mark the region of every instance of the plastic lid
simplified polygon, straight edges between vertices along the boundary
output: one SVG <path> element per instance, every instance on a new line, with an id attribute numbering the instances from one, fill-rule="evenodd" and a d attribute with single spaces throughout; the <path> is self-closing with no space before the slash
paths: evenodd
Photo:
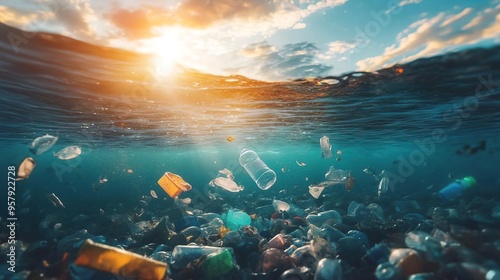
<path id="1" fill-rule="evenodd" d="M 474 177 L 470 176 L 466 176 L 468 177 L 463 178 L 464 186 L 467 188 L 474 187 L 477 183 Z"/>

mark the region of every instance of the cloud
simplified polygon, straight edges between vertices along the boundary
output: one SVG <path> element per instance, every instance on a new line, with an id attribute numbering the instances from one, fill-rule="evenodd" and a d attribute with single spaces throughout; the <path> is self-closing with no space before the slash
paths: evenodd
<path id="1" fill-rule="evenodd" d="M 58 22 L 63 24 L 67 30 L 78 37 L 82 39 L 94 39 L 95 32 L 88 22 L 94 17 L 94 12 L 89 3 L 88 0 L 68 0 L 66 1 L 59 1 L 57 6 L 54 6 L 54 20 Z"/>
<path id="2" fill-rule="evenodd" d="M 128 38 L 143 38 L 147 36 L 154 36 L 153 28 L 164 26 L 176 26 L 190 29 L 211 30 L 216 35 L 236 38 L 247 37 L 258 34 L 271 35 L 277 30 L 293 28 L 298 29 L 307 27 L 301 21 L 308 16 L 320 10 L 337 6 L 344 4 L 347 0 L 286 1 L 268 0 L 255 0 L 251 1 L 241 0 L 185 0 L 176 6 L 167 7 L 163 6 L 146 6 L 133 10 L 128 10 L 121 8 L 117 8 L 109 16 L 113 24 L 124 32 Z"/>
<path id="3" fill-rule="evenodd" d="M 79 39 L 90 41 L 95 41 L 95 32 L 89 23 L 94 16 L 94 12 L 90 6 L 89 0 L 78 0 L 56 1 L 41 0 L 30 3 L 29 9 L 16 8 L 12 7 L 0 6 L 0 21 L 10 24 L 17 27 L 32 31 L 38 31 L 43 30 L 45 26 L 50 25 L 56 26 Z"/>
<path id="4" fill-rule="evenodd" d="M 241 52 L 242 55 L 249 57 L 261 57 L 276 51 L 275 47 L 270 45 L 265 42 L 259 42 L 246 46 Z"/>
<path id="5" fill-rule="evenodd" d="M 397 36 L 398 42 L 385 49 L 383 54 L 375 57 L 371 57 L 357 62 L 358 69 L 369 71 L 388 66 L 398 61 L 403 63 L 424 57 L 438 54 L 455 47 L 464 46 L 474 44 L 484 40 L 497 38 L 500 34 L 500 4 L 495 7 L 487 9 L 483 11 L 475 11 L 471 8 L 467 8 L 456 14 L 448 15 L 441 13 L 430 19 L 422 20 L 412 24 Z"/>
<path id="6" fill-rule="evenodd" d="M 329 49 L 328 50 L 328 54 L 341 54 L 349 51 L 350 52 L 352 53 L 354 51 L 352 51 L 356 46 L 356 44 L 347 42 L 345 41 L 333 41 L 328 44 Z"/>
<path id="7" fill-rule="evenodd" d="M 110 21 L 121 30 L 123 35 L 129 39 L 134 40 L 153 37 L 156 35 L 153 31 L 154 27 L 164 25 L 172 21 L 165 16 L 169 14 L 167 9 L 150 7 L 143 7 L 145 8 L 134 10 L 118 9 L 109 15 Z"/>
<path id="8" fill-rule="evenodd" d="M 304 23 L 300 22 L 296 24 L 291 28 L 294 29 L 302 29 L 306 28 L 306 24 Z"/>
<path id="9" fill-rule="evenodd" d="M 313 77 L 325 75 L 333 68 L 317 62 L 316 59 L 319 54 L 319 49 L 313 43 L 305 42 L 292 44 L 288 44 L 278 49 L 264 41 L 248 45 L 240 54 L 247 56 L 252 53 L 252 60 L 245 70 L 254 69 L 255 75 L 263 78 L 267 80 L 281 80 L 289 78 L 294 78 Z"/>
<path id="10" fill-rule="evenodd" d="M 400 7 L 401 7 L 412 4 L 418 4 L 422 2 L 422 0 L 405 0 L 401 1 L 398 5 Z"/>
<path id="11" fill-rule="evenodd" d="M 47 11 L 35 11 L 25 10 L 13 7 L 0 6 L 0 22 L 4 23 L 21 28 L 29 29 L 27 27 L 36 25 L 33 23 L 40 23 L 43 18 L 48 19 L 46 18 L 51 18 L 55 15 L 51 12 Z"/>

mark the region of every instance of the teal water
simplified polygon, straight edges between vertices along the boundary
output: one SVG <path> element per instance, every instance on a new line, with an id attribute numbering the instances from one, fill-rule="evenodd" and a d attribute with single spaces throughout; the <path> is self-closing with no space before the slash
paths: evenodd
<path id="1" fill-rule="evenodd" d="M 402 193 L 417 192 L 433 185 L 433 191 L 454 179 L 471 174 L 478 179 L 480 188 L 498 187 L 500 112 L 500 92 L 498 82 L 499 49 L 466 51 L 441 57 L 420 60 L 404 66 L 404 73 L 399 76 L 394 68 L 383 69 L 375 73 L 363 73 L 312 80 L 300 80 L 277 83 L 258 82 L 240 76 L 217 77 L 182 68 L 166 77 L 157 76 L 148 63 L 150 58 L 112 49 L 104 49 L 76 41 L 63 40 L 56 35 L 35 37 L 14 56 L 8 42 L 2 42 L 1 103 L 1 149 L 5 164 L 17 166 L 26 156 L 34 156 L 37 166 L 29 180 L 17 182 L 21 191 L 57 192 L 68 208 L 78 212 L 83 196 L 96 206 L 108 200 L 134 200 L 153 189 L 161 193 L 155 181 L 167 170 L 181 175 L 197 189 L 204 190 L 220 169 L 229 167 L 236 175 L 236 179 L 250 191 L 259 191 L 238 163 L 239 152 L 244 148 L 254 149 L 279 176 L 270 193 L 296 186 L 307 192 L 307 186 L 322 181 L 330 166 L 351 171 L 357 182 L 354 192 L 365 192 L 370 196 L 376 193 L 376 186 L 362 170 L 369 166 L 377 172 L 384 170 L 394 173 L 395 190 Z M 28 147 L 33 140 L 46 134 L 59 135 L 60 139 L 50 151 L 40 156 L 29 155 Z M 62 161 L 50 155 L 69 145 L 81 145 L 84 154 L 74 160 Z M 334 159 L 322 159 L 318 140 L 325 135 L 330 138 Z M 486 140 L 486 149 L 473 154 L 456 154 L 465 145 L 476 146 Z M 92 184 L 101 177 L 110 179 L 100 192 L 93 192 Z M 41 199 L 20 207 L 30 207 L 48 204 Z M 336 150 L 342 150 L 341 161 L 336 161 Z M 304 167 L 298 166 L 295 161 L 307 163 Z"/>

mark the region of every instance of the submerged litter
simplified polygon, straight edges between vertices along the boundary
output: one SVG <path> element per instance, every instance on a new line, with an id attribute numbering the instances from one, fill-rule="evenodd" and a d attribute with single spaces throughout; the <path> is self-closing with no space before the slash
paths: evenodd
<path id="1" fill-rule="evenodd" d="M 96 243 L 89 239 L 87 239 L 81 247 L 75 262 L 75 265 L 94 269 L 123 276 L 124 277 L 138 279 L 163 279 L 167 269 L 167 265 L 165 263 L 141 256 L 141 255 L 129 252 L 125 250 L 102 244 Z"/>
<path id="2" fill-rule="evenodd" d="M 226 168 L 223 168 L 225 169 L 219 171 L 219 174 L 226 175 L 226 177 L 217 177 L 211 181 L 210 180 L 209 185 L 213 187 L 218 186 L 222 188 L 231 192 L 239 192 L 243 190 L 243 186 L 241 186 L 237 185 L 234 181 L 234 177 L 231 171 Z"/>
<path id="3" fill-rule="evenodd" d="M 227 178 L 233 180 L 234 180 L 234 178 L 233 174 L 229 169 L 225 168 L 224 169 L 219 171 L 220 174 L 226 175 Z"/>
<path id="4" fill-rule="evenodd" d="M 331 166 L 328 171 L 325 175 L 325 179 L 329 180 L 330 181 L 334 181 L 340 183 L 345 183 L 350 172 L 339 169 L 335 169 L 334 166 Z"/>
<path id="5" fill-rule="evenodd" d="M 18 169 L 17 176 L 16 180 L 23 180 L 29 178 L 29 177 L 31 174 L 36 165 L 35 161 L 33 158 L 29 157 L 26 157 L 21 163 Z"/>
<path id="6" fill-rule="evenodd" d="M 332 156 L 332 150 L 331 152 L 332 146 L 329 141 L 329 137 L 325 136 L 324 136 L 320 138 L 320 145 L 322 153 L 322 157 L 325 158 L 331 158 Z"/>
<path id="7" fill-rule="evenodd" d="M 78 146 L 72 145 L 74 146 L 69 146 L 64 148 L 58 152 L 53 154 L 55 156 L 62 160 L 67 160 L 75 158 L 81 155 L 82 151 L 80 147 Z"/>
<path id="8" fill-rule="evenodd" d="M 238 185 L 232 180 L 228 178 L 222 177 L 218 177 L 209 182 L 209 185 L 213 187 L 218 186 L 222 188 L 231 192 L 239 192 L 245 189 L 243 187 Z"/>
<path id="9" fill-rule="evenodd" d="M 381 174 L 382 178 L 379 183 L 378 188 L 377 194 L 379 198 L 383 193 L 386 193 L 389 187 L 389 178 L 386 174 L 383 170 Z"/>
<path id="10" fill-rule="evenodd" d="M 297 165 L 302 167 L 307 165 L 307 164 L 302 162 L 296 161 Z"/>
<path id="11" fill-rule="evenodd" d="M 36 155 L 40 155 L 52 148 L 53 145 L 57 142 L 58 138 L 57 136 L 52 136 L 48 134 L 45 135 L 37 138 L 31 143 L 29 149 L 32 153 Z"/>
<path id="12" fill-rule="evenodd" d="M 150 193 L 152 197 L 157 199 L 158 197 L 155 191 L 154 190 L 150 190 Z"/>
<path id="13" fill-rule="evenodd" d="M 65 207 L 61 200 L 53 193 L 47 195 L 48 200 L 56 207 L 65 208 Z"/>
<path id="14" fill-rule="evenodd" d="M 184 192 L 188 191 L 192 189 L 192 186 L 188 183 L 180 176 L 176 174 L 170 172 L 166 172 L 157 182 L 168 195 L 173 198 L 180 195 L 183 191 Z"/>
<path id="15" fill-rule="evenodd" d="M 284 201 L 278 200 L 274 199 L 276 200 L 273 200 L 273 205 L 276 211 L 281 212 L 288 212 L 290 209 L 290 205 Z"/>

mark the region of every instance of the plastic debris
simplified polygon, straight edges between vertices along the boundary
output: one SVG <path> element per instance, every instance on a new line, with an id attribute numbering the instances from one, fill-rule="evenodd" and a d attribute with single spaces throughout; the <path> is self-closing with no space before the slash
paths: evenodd
<path id="1" fill-rule="evenodd" d="M 296 161 L 297 165 L 302 167 L 307 165 L 307 164 L 302 162 Z"/>
<path id="2" fill-rule="evenodd" d="M 237 230 L 242 227 L 251 224 L 251 217 L 246 213 L 242 211 L 238 211 L 230 210 L 226 213 L 224 213 L 220 216 L 228 228 L 232 230 Z"/>
<path id="3" fill-rule="evenodd" d="M 367 174 L 372 176 L 374 179 L 374 180 L 378 182 L 379 181 L 379 177 L 376 175 L 374 170 L 369 167 L 366 168 L 362 171 Z"/>
<path id="4" fill-rule="evenodd" d="M 208 254 L 206 259 L 201 263 L 200 268 L 201 273 L 204 279 L 210 280 L 219 279 L 223 278 L 223 276 L 229 273 L 232 269 L 234 265 L 233 256 L 227 248 L 219 252 L 215 252 Z"/>
<path id="5" fill-rule="evenodd" d="M 316 185 L 309 186 L 309 192 L 313 197 L 317 199 L 325 188 L 337 184 L 345 184 L 346 191 L 350 191 L 355 184 L 356 179 L 351 176 L 350 172 L 339 169 L 335 169 L 332 165 L 324 176 L 327 180 L 320 183 Z"/>
<path id="6" fill-rule="evenodd" d="M 321 212 L 317 214 L 309 214 L 306 218 L 307 222 L 314 225 L 318 227 L 322 226 L 324 222 L 330 219 L 336 223 L 342 223 L 342 216 L 335 210 L 329 210 L 327 211 Z"/>
<path id="7" fill-rule="evenodd" d="M 377 194 L 379 198 L 382 195 L 380 194 L 386 193 L 389 187 L 389 177 L 385 175 L 385 173 L 386 172 L 382 171 L 382 176 L 383 176 L 379 183 L 378 188 Z"/>
<path id="8" fill-rule="evenodd" d="M 183 192 L 184 192 L 188 191 L 192 189 L 192 187 L 189 183 L 185 182 L 181 176 L 175 174 L 170 172 L 166 172 L 157 182 L 168 195 L 172 198 L 173 198 L 179 195 Z"/>
<path id="9" fill-rule="evenodd" d="M 348 191 L 349 191 L 354 187 L 356 180 L 355 178 L 351 176 L 351 173 L 348 173 L 348 175 L 346 179 L 345 185 L 345 189 Z"/>
<path id="10" fill-rule="evenodd" d="M 234 181 L 234 177 L 231 171 L 226 168 L 223 168 L 225 169 L 219 171 L 219 175 L 220 174 L 226 175 L 226 177 L 217 177 L 211 181 L 210 180 L 209 185 L 213 187 L 218 186 L 222 188 L 231 192 L 239 192 L 245 189 L 241 186 L 237 185 Z"/>
<path id="11" fill-rule="evenodd" d="M 53 145 L 57 142 L 58 138 L 57 136 L 52 136 L 48 134 L 45 135 L 37 138 L 31 143 L 29 149 L 32 153 L 36 155 L 40 155 L 52 148 Z"/>
<path id="12" fill-rule="evenodd" d="M 72 145 L 74 146 L 69 146 L 64 148 L 58 152 L 56 154 L 55 152 L 52 154 L 62 160 L 67 160 L 75 158 L 81 155 L 82 151 L 80 147 L 78 146 Z"/>
<path id="13" fill-rule="evenodd" d="M 287 203 L 283 201 L 279 200 L 273 200 L 273 205 L 276 211 L 281 212 L 288 212 L 290 209 L 290 205 Z"/>
<path id="14" fill-rule="evenodd" d="M 157 199 L 158 197 L 155 191 L 154 190 L 150 190 L 150 193 L 152 197 Z"/>
<path id="15" fill-rule="evenodd" d="M 167 265 L 166 264 L 125 250 L 102 244 L 95 243 L 89 239 L 87 239 L 80 249 L 75 263 L 76 265 L 90 268 L 126 277 L 130 277 L 136 279 L 163 279 L 167 269 Z"/>
<path id="16" fill-rule="evenodd" d="M 337 157 L 336 160 L 339 161 L 340 161 L 342 157 L 342 153 L 343 154 L 341 150 L 337 150 L 336 155 L 337 153 Z"/>
<path id="17" fill-rule="evenodd" d="M 188 245 L 176 245 L 172 253 L 172 266 L 178 269 L 185 268 L 190 262 L 203 256 L 204 255 L 208 255 L 214 253 L 220 252 L 224 250 L 228 250 L 233 255 L 233 250 L 232 248 L 208 246 Z"/>
<path id="18" fill-rule="evenodd" d="M 451 201 L 456 199 L 462 195 L 464 191 L 470 189 L 475 186 L 477 185 L 476 181 L 471 175 L 460 180 L 457 180 L 448 185 L 439 191 L 438 194 L 441 199 L 445 201 Z"/>
<path id="19" fill-rule="evenodd" d="M 325 175 L 325 179 L 329 180 L 330 181 L 334 181 L 338 183 L 345 183 L 348 177 L 349 173 L 350 172 L 339 169 L 335 169 L 332 165 L 329 169 L 329 170 Z"/>
<path id="20" fill-rule="evenodd" d="M 253 150 L 243 149 L 240 154 L 239 161 L 240 165 L 244 168 L 260 189 L 265 190 L 269 189 L 275 183 L 277 178 L 276 173 L 265 164 Z"/>
<path id="21" fill-rule="evenodd" d="M 340 183 L 335 181 L 324 181 L 316 185 L 310 185 L 309 188 L 309 192 L 313 197 L 317 199 L 325 188 L 336 184 L 340 184 L 341 182 Z"/>
<path id="22" fill-rule="evenodd" d="M 36 165 L 35 161 L 33 158 L 29 157 L 26 157 L 21 163 L 18 169 L 16 181 L 21 180 L 28 179 Z"/>
<path id="23" fill-rule="evenodd" d="M 58 207 L 65 208 L 64 204 L 61 201 L 54 193 L 50 193 L 52 194 L 48 194 L 47 197 L 52 204 L 56 207 Z"/>
<path id="24" fill-rule="evenodd" d="M 323 158 L 331 158 L 332 156 L 332 152 L 331 150 L 332 146 L 329 141 L 329 137 L 325 136 L 324 136 L 320 138 L 320 144 Z"/>
<path id="25" fill-rule="evenodd" d="M 226 175 L 227 178 L 233 180 L 234 180 L 235 177 L 234 177 L 232 172 L 229 169 L 225 168 L 221 170 L 220 169 L 219 173 L 225 175 Z"/>

